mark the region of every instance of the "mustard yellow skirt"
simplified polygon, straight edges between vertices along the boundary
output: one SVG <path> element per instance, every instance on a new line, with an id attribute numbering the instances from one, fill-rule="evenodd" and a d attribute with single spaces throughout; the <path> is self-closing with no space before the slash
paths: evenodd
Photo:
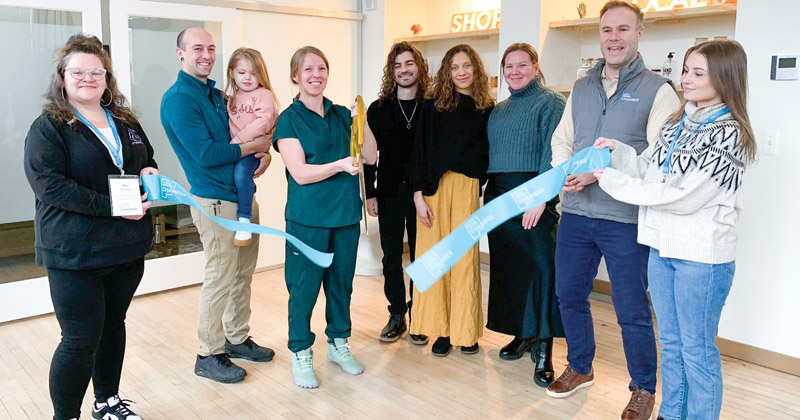
<path id="1" fill-rule="evenodd" d="M 414 286 L 410 333 L 427 335 L 433 339 L 449 336 L 453 346 L 470 346 L 477 342 L 483 332 L 482 293 L 480 273 L 479 246 L 476 244 L 437 282 L 422 294 Z M 430 229 L 417 220 L 416 256 L 420 256 L 464 222 L 479 208 L 479 181 L 459 173 L 447 171 L 440 181 L 437 192 L 432 196 L 423 198 L 434 215 Z"/>

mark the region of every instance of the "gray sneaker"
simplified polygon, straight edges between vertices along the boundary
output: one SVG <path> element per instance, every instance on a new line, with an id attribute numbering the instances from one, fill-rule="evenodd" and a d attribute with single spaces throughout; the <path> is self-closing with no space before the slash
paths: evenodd
<path id="1" fill-rule="evenodd" d="M 217 354 L 202 358 L 198 354 L 195 366 L 195 374 L 221 383 L 235 383 L 243 380 L 247 373 L 245 370 L 231 362 L 228 354 Z"/>
<path id="2" fill-rule="evenodd" d="M 272 349 L 260 346 L 253 341 L 251 337 L 248 337 L 245 341 L 237 345 L 230 343 L 226 337 L 225 346 L 225 350 L 228 354 L 230 358 L 239 358 L 255 362 L 265 362 L 270 361 L 274 357 L 275 353 Z"/>

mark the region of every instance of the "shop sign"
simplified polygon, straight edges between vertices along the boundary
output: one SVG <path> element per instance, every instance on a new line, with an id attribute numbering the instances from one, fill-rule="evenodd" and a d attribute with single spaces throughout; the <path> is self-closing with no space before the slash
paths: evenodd
<path id="1" fill-rule="evenodd" d="M 498 28 L 500 23 L 500 8 L 492 10 L 469 12 L 454 14 L 451 20 L 450 32 L 453 33 L 475 31 L 494 29 Z"/>
<path id="2" fill-rule="evenodd" d="M 660 11 L 664 11 L 684 8 L 694 8 L 705 7 L 714 4 L 737 3 L 737 0 L 633 0 L 633 3 L 639 6 L 643 12 Z"/>

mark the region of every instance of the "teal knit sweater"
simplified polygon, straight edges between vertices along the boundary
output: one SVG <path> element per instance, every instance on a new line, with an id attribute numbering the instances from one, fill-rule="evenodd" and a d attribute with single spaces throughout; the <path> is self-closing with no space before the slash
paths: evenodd
<path id="1" fill-rule="evenodd" d="M 488 120 L 489 162 L 488 173 L 527 172 L 543 172 L 551 169 L 551 137 L 560 120 L 565 107 L 565 98 L 560 94 L 541 85 L 541 79 L 537 78 L 520 90 L 509 89 L 512 96 L 496 105 Z"/>

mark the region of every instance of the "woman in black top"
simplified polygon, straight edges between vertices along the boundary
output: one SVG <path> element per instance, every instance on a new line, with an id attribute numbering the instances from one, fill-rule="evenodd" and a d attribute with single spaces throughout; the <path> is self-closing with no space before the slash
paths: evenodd
<path id="1" fill-rule="evenodd" d="M 478 53 L 470 45 L 460 44 L 448 50 L 435 77 L 432 90 L 423 104 L 409 174 L 418 220 L 416 248 L 419 255 L 425 252 L 469 218 L 479 207 L 480 179 L 485 176 L 488 165 L 487 121 L 493 105 L 489 90 L 489 81 Z M 478 340 L 482 335 L 481 285 L 478 246 L 476 245 L 459 260 L 443 277 L 424 293 L 415 290 L 411 329 L 411 333 L 438 337 L 432 348 L 434 355 L 446 356 L 453 345 L 459 345 L 464 354 L 473 354 L 478 352 Z"/>
<path id="2" fill-rule="evenodd" d="M 81 34 L 71 37 L 59 52 L 57 68 L 47 93 L 43 113 L 32 125 L 26 139 L 24 161 L 26 175 L 36 197 L 35 230 L 36 263 L 47 267 L 52 301 L 62 332 L 62 339 L 53 357 L 50 370 L 50 392 L 56 419 L 77 419 L 80 415 L 80 406 L 91 377 L 97 399 L 92 408 L 94 418 L 139 419 L 118 396 L 125 345 L 125 314 L 143 274 L 145 254 L 152 249 L 152 221 L 147 211 L 152 203 L 143 203 L 144 216 L 111 217 L 108 176 L 124 174 L 139 175 L 158 173 L 153 156 L 153 150 L 136 118 L 118 89 L 112 71 L 110 58 L 96 37 Z"/>

